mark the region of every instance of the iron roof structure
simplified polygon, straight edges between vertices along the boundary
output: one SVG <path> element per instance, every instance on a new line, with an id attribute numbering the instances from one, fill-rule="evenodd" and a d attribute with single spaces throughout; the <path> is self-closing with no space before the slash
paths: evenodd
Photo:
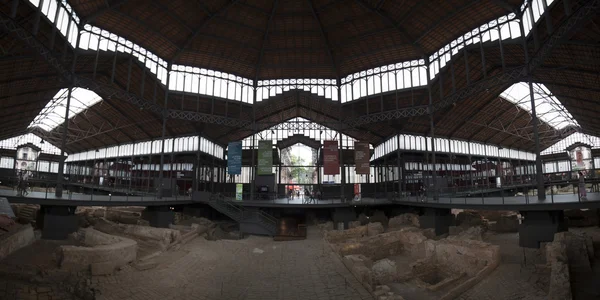
<path id="1" fill-rule="evenodd" d="M 357 139 L 376 145 L 399 133 L 431 135 L 432 123 L 436 136 L 480 142 L 529 151 L 535 150 L 531 113 L 499 95 L 515 83 L 531 81 L 544 86 L 566 109 L 578 125 L 558 129 L 542 120 L 539 125 L 540 142 L 542 150 L 576 131 L 600 136 L 600 43 L 600 0 L 454 0 L 450 1 L 372 0 L 229 0 L 183 1 L 92 0 L 38 1 L 13 0 L 0 3 L 0 140 L 31 132 L 58 146 L 65 129 L 64 123 L 47 131 L 30 125 L 59 91 L 69 87 L 84 88 L 94 92 L 103 99 L 68 119 L 66 151 L 70 153 L 127 143 L 179 136 L 200 135 L 221 145 L 238 140 L 282 122 L 298 117 L 318 123 Z M 200 86 L 205 77 L 214 81 L 220 75 L 221 93 L 202 91 Z M 55 13 L 51 16 L 45 6 L 55 2 Z M 269 95 L 258 99 L 258 90 Z M 97 33 L 100 42 L 89 37 Z M 175 80 L 180 73 L 184 83 Z M 368 87 L 378 81 L 381 87 Z"/>

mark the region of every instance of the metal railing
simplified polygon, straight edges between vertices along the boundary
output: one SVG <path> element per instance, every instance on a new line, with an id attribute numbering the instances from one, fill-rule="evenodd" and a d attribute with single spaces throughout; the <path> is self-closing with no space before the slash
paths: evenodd
<path id="1" fill-rule="evenodd" d="M 61 200 L 109 202 L 136 202 L 159 201 L 191 201 L 192 198 L 190 193 L 182 188 L 178 188 L 163 190 L 157 187 L 147 187 L 143 191 L 138 187 L 125 184 L 113 184 L 85 183 L 79 182 L 65 178 L 62 187 L 62 197 L 56 196 L 57 184 L 56 178 L 49 179 L 45 178 L 30 178 L 23 180 L 16 176 L 0 177 L 0 197 L 19 198 L 26 203 L 28 199 L 35 200 Z M 18 188 L 20 184 L 23 188 Z M 147 180 L 153 180 L 152 177 Z"/>

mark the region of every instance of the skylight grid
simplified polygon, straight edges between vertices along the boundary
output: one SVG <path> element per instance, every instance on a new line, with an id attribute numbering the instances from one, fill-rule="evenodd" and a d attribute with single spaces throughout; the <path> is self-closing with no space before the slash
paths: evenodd
<path id="1" fill-rule="evenodd" d="M 281 79 L 259 81 L 255 100 L 252 80 L 229 74 L 188 66 L 174 65 L 169 69 L 166 61 L 140 46 L 120 36 L 97 27 L 86 24 L 80 33 L 73 29 L 78 26 L 70 26 L 68 15 L 72 19 L 71 23 L 79 23 L 79 19 L 65 0 L 48 0 L 43 2 L 42 13 L 50 19 L 65 36 L 69 37 L 71 44 L 75 42 L 79 33 L 79 48 L 85 49 L 127 53 L 135 57 L 151 71 L 165 85 L 169 82 L 168 89 L 224 98 L 247 103 L 259 102 L 289 90 L 298 88 L 336 101 L 347 102 L 382 93 L 427 85 L 427 72 L 431 80 L 447 65 L 453 56 L 466 46 L 479 43 L 519 38 L 522 34 L 519 22 L 522 22 L 525 36 L 529 34 L 534 23 L 540 20 L 546 9 L 543 0 L 533 0 L 522 5 L 523 17 L 519 20 L 516 13 L 511 13 L 474 28 L 434 53 L 429 58 L 429 65 L 425 64 L 425 59 L 402 62 L 361 71 L 348 75 L 341 80 L 341 99 L 338 99 L 338 89 L 334 79 L 304 79 L 304 83 L 286 83 Z M 39 0 L 29 0 L 34 6 L 39 7 Z M 333 85 L 317 83 L 314 81 L 331 81 Z M 554 0 L 545 0 L 548 7 Z M 209 74 L 202 74 L 203 70 Z M 201 70 L 196 72 L 191 70 Z M 277 82 L 274 86 L 273 81 Z"/>
<path id="2" fill-rule="evenodd" d="M 554 128 L 559 130 L 569 126 L 579 127 L 578 123 L 568 111 L 552 93 L 542 84 L 533 83 L 534 100 L 536 107 L 536 114 L 538 118 Z M 501 97 L 517 105 L 531 114 L 532 110 L 528 83 L 521 82 L 513 85 L 500 94 Z"/>
<path id="3" fill-rule="evenodd" d="M 594 149 L 600 148 L 600 137 L 593 136 L 578 132 L 576 132 L 559 141 L 541 152 L 541 155 L 545 155 L 558 153 L 565 152 L 568 147 L 576 143 L 582 143 L 590 145 Z"/>
<path id="4" fill-rule="evenodd" d="M 37 127 L 46 131 L 50 131 L 57 127 L 63 123 L 66 112 L 68 89 L 64 88 L 59 91 L 47 104 L 30 124 L 28 128 L 32 128 Z M 92 91 L 82 88 L 74 88 L 71 94 L 71 101 L 69 107 L 69 119 L 73 118 L 73 117 L 92 106 L 101 101 L 103 99 Z"/>
<path id="5" fill-rule="evenodd" d="M 5 149 L 16 150 L 20 146 L 30 143 L 41 149 L 42 153 L 44 153 L 60 155 L 61 151 L 60 149 L 53 145 L 48 142 L 42 142 L 43 140 L 39 137 L 31 133 L 26 134 L 6 139 L 0 141 L 0 149 Z"/>

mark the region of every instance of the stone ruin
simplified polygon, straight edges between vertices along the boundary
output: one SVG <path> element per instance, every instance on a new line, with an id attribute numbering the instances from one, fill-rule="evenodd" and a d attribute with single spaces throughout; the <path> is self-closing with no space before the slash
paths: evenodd
<path id="1" fill-rule="evenodd" d="M 592 272 L 592 266 L 594 258 L 594 248 L 592 239 L 589 236 L 576 234 L 569 232 L 560 232 L 555 234 L 554 241 L 545 245 L 546 265 L 550 270 L 550 278 L 548 294 L 548 299 L 554 300 L 563 299 L 572 299 L 572 291 L 579 292 L 586 292 L 581 290 L 576 286 L 572 286 L 573 279 L 571 276 L 578 273 L 589 274 Z M 584 282 L 583 285 L 592 284 L 598 284 L 591 282 Z M 590 298 L 594 296 L 589 297 L 580 295 L 579 298 Z M 579 283 L 579 280 L 574 281 Z"/>
<path id="2" fill-rule="evenodd" d="M 91 275 L 106 275 L 111 274 L 117 269 L 135 260 L 137 256 L 137 242 L 131 239 L 111 235 L 101 232 L 90 227 L 90 228 L 81 229 L 74 233 L 73 237 L 84 245 L 80 246 L 67 245 L 58 247 L 56 254 L 59 262 L 60 268 L 72 271 L 91 271 Z"/>
<path id="3" fill-rule="evenodd" d="M 435 240 L 428 238 L 431 232 L 414 227 L 419 221 L 417 214 L 405 214 L 390 219 L 387 232 L 380 223 L 371 223 L 346 230 L 325 231 L 324 239 L 341 258 L 343 263 L 358 280 L 378 299 L 402 299 L 402 297 L 392 292 L 389 286 L 401 282 L 406 283 L 435 292 L 443 299 L 452 299 L 474 285 L 496 268 L 500 260 L 499 247 L 461 235 L 450 238 Z M 400 256 L 408 257 L 409 264 L 397 265 Z M 471 235 L 481 235 L 481 231 L 467 229 L 467 232 L 476 231 Z M 328 228 L 325 224 L 322 228 Z"/>

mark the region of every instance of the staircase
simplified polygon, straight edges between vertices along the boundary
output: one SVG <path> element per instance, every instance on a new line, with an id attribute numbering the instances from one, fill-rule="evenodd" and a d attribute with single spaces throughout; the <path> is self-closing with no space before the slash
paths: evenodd
<path id="1" fill-rule="evenodd" d="M 259 210 L 249 210 L 240 205 L 236 205 L 228 201 L 220 194 L 211 194 L 208 203 L 214 209 L 228 216 L 240 224 L 240 231 L 245 233 L 262 234 L 273 236 L 276 235 L 278 220 L 272 216 Z"/>

